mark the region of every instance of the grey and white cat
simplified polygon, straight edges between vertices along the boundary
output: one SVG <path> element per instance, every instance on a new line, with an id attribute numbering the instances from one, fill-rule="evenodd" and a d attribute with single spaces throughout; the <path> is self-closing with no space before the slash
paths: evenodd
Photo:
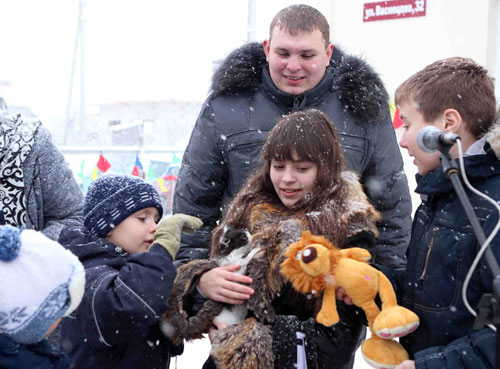
<path id="1" fill-rule="evenodd" d="M 232 264 L 237 264 L 242 266 L 236 273 L 244 275 L 248 264 L 256 253 L 261 249 L 257 248 L 252 249 L 252 238 L 249 232 L 244 229 L 235 229 L 230 226 L 225 226 L 223 230 L 222 235 L 219 240 L 220 246 L 220 257 L 217 259 L 220 266 Z M 237 324 L 243 321 L 246 317 L 247 313 L 247 309 L 244 304 L 234 305 L 230 305 L 226 304 L 219 315 L 215 319 L 228 325 Z"/>

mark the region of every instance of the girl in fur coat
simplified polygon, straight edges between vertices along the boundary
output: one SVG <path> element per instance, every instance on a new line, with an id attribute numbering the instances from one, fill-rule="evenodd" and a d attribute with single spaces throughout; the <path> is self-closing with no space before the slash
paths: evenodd
<path id="1" fill-rule="evenodd" d="M 302 230 L 307 229 L 317 235 L 322 235 L 339 247 L 364 247 L 373 252 L 377 233 L 376 222 L 381 216 L 368 201 L 355 174 L 345 170 L 342 150 L 335 126 L 325 114 L 315 108 L 286 115 L 271 131 L 262 150 L 264 162 L 260 170 L 248 179 L 233 201 L 223 221 L 212 234 L 211 260 L 195 260 L 179 268 L 169 304 L 171 308 L 166 314 L 168 334 L 178 340 L 198 338 L 209 329 L 212 343 L 211 357 L 204 367 L 231 368 L 352 368 L 354 353 L 364 335 L 363 314 L 354 307 L 339 303 L 340 322 L 329 329 L 313 322 L 321 302 L 321 296 L 305 296 L 294 291 L 279 272 L 288 245 L 298 239 Z M 233 262 L 225 266 L 220 256 L 228 254 L 226 236 L 228 227 L 232 229 L 248 229 L 251 235 L 248 241 L 252 253 L 244 276 L 236 273 L 243 266 Z M 215 317 L 221 311 L 223 304 L 235 304 L 245 307 L 245 320 L 231 326 Z"/>

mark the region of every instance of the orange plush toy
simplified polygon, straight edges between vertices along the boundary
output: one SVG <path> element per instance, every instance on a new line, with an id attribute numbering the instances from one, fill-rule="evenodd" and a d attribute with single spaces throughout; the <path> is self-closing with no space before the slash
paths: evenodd
<path id="1" fill-rule="evenodd" d="M 371 256 L 367 250 L 359 248 L 338 249 L 321 236 L 314 236 L 308 231 L 303 231 L 300 240 L 287 247 L 286 259 L 281 266 L 281 271 L 284 276 L 291 281 L 294 288 L 301 293 L 318 293 L 323 290 L 323 296 L 321 308 L 316 317 L 317 322 L 329 327 L 335 324 L 340 320 L 336 308 L 336 299 L 335 292 L 336 288 L 342 287 L 355 305 L 361 307 L 365 312 L 372 334 L 371 338 L 363 342 L 361 350 L 366 361 L 375 368 L 393 368 L 408 358 L 407 352 L 394 338 L 403 336 L 417 329 L 419 322 L 417 315 L 405 308 L 397 305 L 396 297 L 390 282 L 384 274 L 371 266 L 367 262 Z M 378 293 L 382 302 L 382 309 L 379 309 L 374 301 Z"/>

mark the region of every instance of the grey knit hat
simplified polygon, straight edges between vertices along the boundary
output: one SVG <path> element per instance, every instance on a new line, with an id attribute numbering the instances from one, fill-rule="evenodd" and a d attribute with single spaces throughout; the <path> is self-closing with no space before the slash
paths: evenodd
<path id="1" fill-rule="evenodd" d="M 0 280 L 2 284 L 0 291 L 0 335 L 6 335 L 16 342 L 24 344 L 33 344 L 40 341 L 44 338 L 52 324 L 62 317 L 70 314 L 78 307 L 84 294 L 85 280 L 84 267 L 76 256 L 55 241 L 49 239 L 40 232 L 32 230 L 21 230 L 8 225 L 0 226 Z"/>
<path id="2" fill-rule="evenodd" d="M 127 175 L 106 174 L 100 177 L 91 183 L 86 196 L 83 211 L 85 227 L 100 237 L 105 237 L 113 228 L 130 215 L 144 208 L 153 207 L 157 208 L 161 216 L 163 212 L 162 204 L 159 196 L 154 187 L 138 177 Z"/>

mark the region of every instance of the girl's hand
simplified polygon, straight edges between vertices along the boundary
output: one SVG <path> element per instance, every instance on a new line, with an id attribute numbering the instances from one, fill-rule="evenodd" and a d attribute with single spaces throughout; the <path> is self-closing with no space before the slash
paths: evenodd
<path id="1" fill-rule="evenodd" d="M 415 362 L 412 360 L 406 360 L 402 362 L 402 363 L 395 367 L 395 369 L 416 369 Z"/>
<path id="2" fill-rule="evenodd" d="M 215 319 L 214 319 L 212 323 L 212 325 L 209 330 L 209 338 L 212 343 L 213 335 L 219 330 L 221 330 L 227 327 L 229 325 L 226 323 L 224 323 Z"/>
<path id="3" fill-rule="evenodd" d="M 342 301 L 346 304 L 348 305 L 352 305 L 352 299 L 346 294 L 344 289 L 341 287 L 340 287 L 336 289 L 336 297 L 337 299 Z"/>
<path id="4" fill-rule="evenodd" d="M 204 296 L 215 301 L 231 304 L 241 304 L 245 300 L 249 299 L 254 292 L 252 288 L 241 284 L 251 284 L 253 280 L 249 277 L 234 273 L 242 267 L 240 265 L 233 264 L 215 268 L 203 274 L 198 283 L 198 287 Z"/>

